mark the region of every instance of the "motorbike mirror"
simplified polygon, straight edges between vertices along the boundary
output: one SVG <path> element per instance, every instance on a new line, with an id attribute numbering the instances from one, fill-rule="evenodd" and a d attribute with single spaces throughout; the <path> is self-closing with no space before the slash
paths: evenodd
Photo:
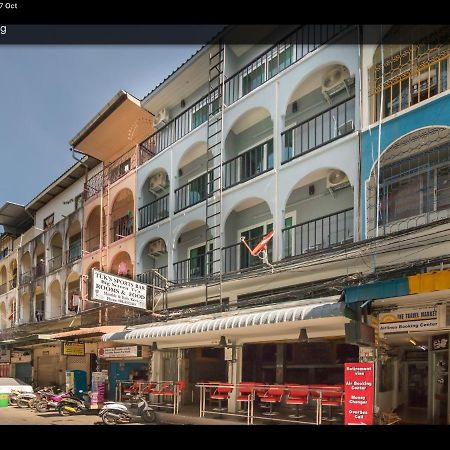
<path id="1" fill-rule="evenodd" d="M 79 390 L 79 393 L 83 393 L 83 391 L 81 390 Z"/>

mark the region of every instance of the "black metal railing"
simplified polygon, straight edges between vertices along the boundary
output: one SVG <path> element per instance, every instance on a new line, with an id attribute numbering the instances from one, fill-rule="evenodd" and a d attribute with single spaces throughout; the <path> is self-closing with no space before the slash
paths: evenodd
<path id="1" fill-rule="evenodd" d="M 169 194 L 166 195 L 138 209 L 139 219 L 139 230 L 140 230 L 155 223 L 168 217 L 169 215 Z"/>
<path id="2" fill-rule="evenodd" d="M 139 164 L 142 164 L 174 143 L 199 126 L 207 120 L 208 114 L 208 105 L 214 103 L 214 99 L 217 98 L 215 91 L 203 97 L 190 107 L 171 120 L 163 127 L 157 131 L 140 144 L 139 153 Z M 208 97 L 213 100 L 208 101 Z"/>
<path id="3" fill-rule="evenodd" d="M 207 269 L 207 254 L 202 254 L 197 256 L 177 262 L 173 264 L 174 270 L 174 281 L 177 283 L 182 283 L 195 282 L 196 280 L 200 280 L 206 276 L 206 273 L 211 273 L 212 269 L 211 264 Z M 208 255 L 208 261 L 211 261 L 210 255 Z"/>
<path id="4" fill-rule="evenodd" d="M 273 139 L 269 139 L 269 140 L 259 145 L 254 147 L 223 164 L 223 183 L 224 189 L 226 189 L 256 177 L 272 169 L 273 169 Z"/>
<path id="5" fill-rule="evenodd" d="M 133 219 L 127 215 L 118 219 L 113 222 L 113 226 L 111 230 L 112 232 L 112 242 L 114 242 L 132 234 L 133 232 Z"/>
<path id="6" fill-rule="evenodd" d="M 31 270 L 21 273 L 20 278 L 20 284 L 22 285 L 28 283 L 32 281 L 33 275 L 32 270 Z"/>
<path id="7" fill-rule="evenodd" d="M 84 187 L 84 200 L 88 200 L 90 198 L 94 196 L 102 191 L 104 179 L 103 178 L 103 171 L 100 171 L 87 180 Z"/>
<path id="8" fill-rule="evenodd" d="M 39 261 L 36 263 L 36 267 L 34 269 L 34 276 L 37 277 L 44 276 L 45 274 L 45 262 L 43 261 Z"/>
<path id="9" fill-rule="evenodd" d="M 315 219 L 310 221 L 282 229 L 283 251 L 283 257 L 296 256 L 328 248 L 348 242 L 352 241 L 354 236 L 353 207 L 342 211 Z"/>
<path id="10" fill-rule="evenodd" d="M 4 282 L 6 283 L 0 284 L 0 295 L 5 294 L 7 291 L 7 282 Z"/>
<path id="11" fill-rule="evenodd" d="M 72 263 L 77 260 L 81 258 L 82 254 L 82 244 L 81 240 L 79 240 L 72 242 L 69 246 L 67 256 L 67 264 Z"/>
<path id="12" fill-rule="evenodd" d="M 355 96 L 331 107 L 317 115 L 312 117 L 282 133 L 282 164 L 302 155 L 312 151 L 326 144 L 353 132 L 355 128 Z"/>
<path id="13" fill-rule="evenodd" d="M 136 150 L 137 149 L 133 148 L 121 156 L 121 157 L 114 161 L 109 165 L 107 169 L 108 177 L 108 183 L 111 184 L 115 182 L 127 174 L 128 172 L 136 167 Z"/>
<path id="14" fill-rule="evenodd" d="M 62 254 L 60 255 L 58 255 L 49 260 L 49 272 L 51 272 L 58 269 L 62 266 Z"/>
<path id="15" fill-rule="evenodd" d="M 85 241 L 85 248 L 87 252 L 92 252 L 96 251 L 100 249 L 100 235 L 97 235 L 90 238 Z"/>
<path id="16" fill-rule="evenodd" d="M 10 284 L 10 289 L 13 289 L 17 287 L 17 276 L 15 276 L 11 281 L 10 279 L 9 286 Z"/>
<path id="17" fill-rule="evenodd" d="M 164 266 L 146 271 L 136 276 L 136 281 L 161 288 L 165 288 L 165 281 L 159 276 L 154 272 L 156 271 L 163 277 L 167 280 L 168 274 L 168 266 Z"/>
<path id="18" fill-rule="evenodd" d="M 203 201 L 206 199 L 207 191 L 207 175 L 206 173 L 175 190 L 175 213 L 180 211 Z"/>
<path id="19" fill-rule="evenodd" d="M 348 27 L 348 25 L 333 25 L 304 25 L 298 28 L 251 62 L 228 79 L 225 84 L 225 91 L 224 100 L 225 104 L 229 105 L 233 103 L 269 80 L 290 66 L 332 39 L 342 31 Z"/>

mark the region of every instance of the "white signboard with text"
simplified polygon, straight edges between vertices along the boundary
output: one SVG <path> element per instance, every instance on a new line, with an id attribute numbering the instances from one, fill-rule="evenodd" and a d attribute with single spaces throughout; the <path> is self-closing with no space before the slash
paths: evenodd
<path id="1" fill-rule="evenodd" d="M 117 358 L 132 357 L 136 357 L 140 356 L 138 353 L 138 346 L 125 346 L 121 347 L 112 347 L 102 348 L 98 349 L 98 356 L 101 358 Z"/>
<path id="2" fill-rule="evenodd" d="M 92 281 L 91 290 L 91 300 L 112 303 L 135 308 L 146 309 L 147 288 L 146 284 L 136 282 L 132 280 L 112 275 L 93 269 L 91 272 Z"/>
<path id="3" fill-rule="evenodd" d="M 437 306 L 408 308 L 402 308 L 388 312 L 379 314 L 379 329 L 382 334 L 397 332 L 420 331 L 424 331 L 437 329 L 445 325 L 445 311 L 441 305 Z"/>

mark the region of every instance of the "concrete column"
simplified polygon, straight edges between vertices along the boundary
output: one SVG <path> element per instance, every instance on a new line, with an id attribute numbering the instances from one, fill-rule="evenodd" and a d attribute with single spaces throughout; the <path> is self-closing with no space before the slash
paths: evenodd
<path id="1" fill-rule="evenodd" d="M 284 382 L 284 344 L 277 344 L 276 347 L 276 383 L 279 384 L 283 384 Z"/>
<path id="2" fill-rule="evenodd" d="M 242 347 L 237 347 L 235 345 L 231 348 L 225 350 L 225 355 L 227 354 L 227 350 L 231 353 L 232 359 L 227 361 L 228 365 L 228 382 L 234 385 L 239 383 L 241 381 L 242 373 Z M 237 409 L 236 398 L 238 394 L 237 389 L 234 389 L 231 393 L 229 397 L 228 406 L 228 412 L 235 413 Z"/>

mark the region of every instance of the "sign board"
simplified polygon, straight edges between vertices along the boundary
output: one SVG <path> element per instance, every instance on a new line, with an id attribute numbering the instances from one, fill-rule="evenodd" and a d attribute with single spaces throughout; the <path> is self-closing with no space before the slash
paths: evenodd
<path id="1" fill-rule="evenodd" d="M 6 350 L 0 350 L 0 363 L 10 363 L 11 359 L 11 352 L 12 351 L 4 349 Z"/>
<path id="2" fill-rule="evenodd" d="M 137 357 L 141 357 L 140 346 L 126 346 L 122 347 L 110 347 L 102 348 L 98 349 L 98 356 L 101 358 L 120 358 Z"/>
<path id="3" fill-rule="evenodd" d="M 443 310 L 441 306 L 422 307 L 410 308 L 403 308 L 384 313 L 379 313 L 379 325 L 380 333 L 384 334 L 396 332 L 421 331 L 425 331 L 440 328 L 445 320 L 445 310 Z"/>
<path id="4" fill-rule="evenodd" d="M 31 362 L 31 352 L 29 351 L 23 351 L 13 350 L 11 353 L 11 363 L 22 363 Z"/>
<path id="5" fill-rule="evenodd" d="M 432 336 L 432 342 L 431 349 L 432 351 L 441 350 L 448 350 L 449 346 L 449 335 L 450 334 L 447 333 L 443 334 Z"/>
<path id="6" fill-rule="evenodd" d="M 106 382 L 105 376 L 103 372 L 92 372 L 91 382 L 91 406 L 90 404 L 91 409 L 97 409 L 100 405 L 104 403 L 105 397 L 105 380 Z"/>
<path id="7" fill-rule="evenodd" d="M 345 425 L 373 425 L 373 419 L 374 383 L 374 362 L 367 362 L 365 363 L 345 363 L 344 367 L 345 373 Z"/>
<path id="8" fill-rule="evenodd" d="M 142 309 L 146 309 L 147 291 L 147 284 L 139 283 L 129 279 L 112 275 L 92 269 L 91 274 L 91 291 L 90 300 L 118 304 L 124 306 Z"/>
<path id="9" fill-rule="evenodd" d="M 62 351 L 63 355 L 72 356 L 84 356 L 85 354 L 85 344 L 83 343 L 67 342 L 63 342 L 62 345 L 63 346 Z"/>

